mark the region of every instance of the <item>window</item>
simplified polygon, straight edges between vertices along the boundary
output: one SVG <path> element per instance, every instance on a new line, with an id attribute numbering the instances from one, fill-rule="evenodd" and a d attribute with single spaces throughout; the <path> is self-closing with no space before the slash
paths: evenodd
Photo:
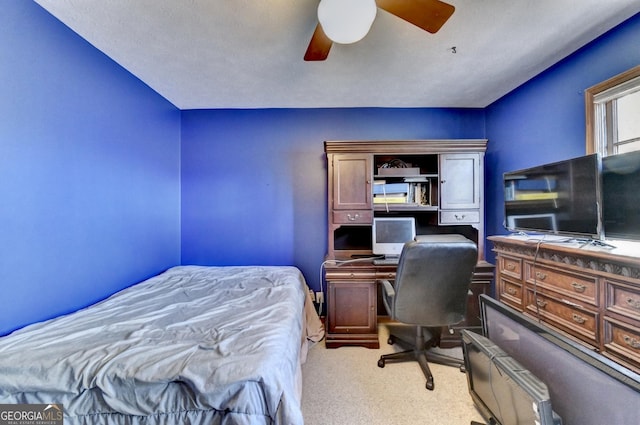
<path id="1" fill-rule="evenodd" d="M 627 152 L 640 150 L 640 65 L 586 90 L 585 97 L 587 132 L 587 153 L 593 153 L 597 152 L 604 156 Z"/>

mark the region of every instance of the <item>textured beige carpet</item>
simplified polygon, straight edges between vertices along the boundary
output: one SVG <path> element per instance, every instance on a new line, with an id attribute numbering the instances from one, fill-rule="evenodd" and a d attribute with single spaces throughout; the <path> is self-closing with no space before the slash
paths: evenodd
<path id="1" fill-rule="evenodd" d="M 379 324 L 379 330 L 381 346 L 378 350 L 359 347 L 343 347 L 335 349 L 325 349 L 324 340 L 310 349 L 307 361 L 303 366 L 303 381 L 302 408 L 306 425 L 405 425 L 469 425 L 472 420 L 485 423 L 475 407 L 468 393 L 466 377 L 458 368 L 439 365 L 430 365 L 435 381 L 435 391 L 426 390 L 424 376 L 417 362 L 389 363 L 383 368 L 377 367 L 377 360 L 381 354 L 399 351 L 397 347 L 387 345 L 388 330 L 384 324 Z"/>

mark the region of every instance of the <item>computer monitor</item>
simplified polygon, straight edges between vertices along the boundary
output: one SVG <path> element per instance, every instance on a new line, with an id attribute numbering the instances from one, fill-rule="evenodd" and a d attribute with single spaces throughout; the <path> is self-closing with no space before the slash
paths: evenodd
<path id="1" fill-rule="evenodd" d="M 387 257 L 401 256 L 400 255 L 405 243 L 413 240 L 416 235 L 416 226 L 414 217 L 375 217 L 373 220 L 372 233 L 372 251 L 374 255 L 383 255 Z"/>
<path id="2" fill-rule="evenodd" d="M 566 424 L 592 425 L 637 423 L 640 416 L 640 375 L 616 363 L 583 345 L 515 310 L 501 302 L 485 295 L 480 295 L 479 299 L 482 318 L 484 335 L 505 352 L 546 383 L 553 403 L 553 408 Z"/>
<path id="3" fill-rule="evenodd" d="M 489 424 L 502 425 L 562 425 L 562 420 L 552 409 L 551 400 L 547 386 L 543 382 L 487 338 L 467 330 L 462 330 L 462 345 L 468 382 L 469 392 L 478 409 Z"/>

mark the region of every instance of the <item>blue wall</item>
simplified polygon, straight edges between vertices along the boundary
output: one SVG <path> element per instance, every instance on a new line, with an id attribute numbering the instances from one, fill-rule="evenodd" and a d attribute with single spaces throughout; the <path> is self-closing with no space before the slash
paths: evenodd
<path id="1" fill-rule="evenodd" d="M 476 109 L 393 109 L 359 108 L 355 109 L 297 109 L 184 111 L 182 116 L 182 261 L 186 264 L 294 264 L 302 270 L 310 286 L 318 290 L 320 267 L 327 248 L 327 172 L 323 141 L 348 139 L 484 138 L 484 111 Z"/>
<path id="2" fill-rule="evenodd" d="M 489 142 L 486 160 L 486 180 L 487 234 L 505 234 L 503 208 L 502 173 L 508 171 L 584 155 L 586 151 L 586 129 L 584 91 L 598 83 L 640 64 L 640 13 L 628 20 L 584 47 L 486 108 L 486 125 Z"/>
<path id="3" fill-rule="evenodd" d="M 180 112 L 163 98 L 79 37 L 33 2 L 20 0 L 3 0 L 0 23 L 0 335 L 29 323 L 75 310 L 180 262 L 179 169 Z"/>

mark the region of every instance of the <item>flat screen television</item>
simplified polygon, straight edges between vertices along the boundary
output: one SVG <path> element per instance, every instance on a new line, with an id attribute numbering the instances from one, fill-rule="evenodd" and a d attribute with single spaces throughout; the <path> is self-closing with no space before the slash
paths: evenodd
<path id="1" fill-rule="evenodd" d="M 602 157 L 602 191 L 603 197 L 602 206 L 604 235 L 606 239 L 617 239 L 640 240 L 640 151 Z"/>
<path id="2" fill-rule="evenodd" d="M 640 416 L 640 375 L 614 362 L 598 353 L 521 313 L 501 302 L 485 295 L 480 295 L 479 299 L 483 330 L 483 334 L 546 384 L 553 402 L 553 410 L 561 417 L 565 424 L 593 425 L 638 423 Z"/>
<path id="3" fill-rule="evenodd" d="M 503 174 L 505 201 L 505 227 L 511 231 L 548 233 L 596 239 L 602 239 L 600 207 L 600 161 L 598 153 L 505 173 Z"/>
<path id="4" fill-rule="evenodd" d="M 374 255 L 383 255 L 386 257 L 399 257 L 403 248 L 405 243 L 413 240 L 416 235 L 416 226 L 414 217 L 374 217 L 372 228 L 372 251 Z"/>
<path id="5" fill-rule="evenodd" d="M 562 419 L 553 412 L 549 392 L 545 383 L 539 379 L 491 341 L 483 336 L 467 330 L 462 330 L 462 345 L 468 384 L 469 392 L 477 408 L 488 423 L 492 425 L 562 425 Z"/>

